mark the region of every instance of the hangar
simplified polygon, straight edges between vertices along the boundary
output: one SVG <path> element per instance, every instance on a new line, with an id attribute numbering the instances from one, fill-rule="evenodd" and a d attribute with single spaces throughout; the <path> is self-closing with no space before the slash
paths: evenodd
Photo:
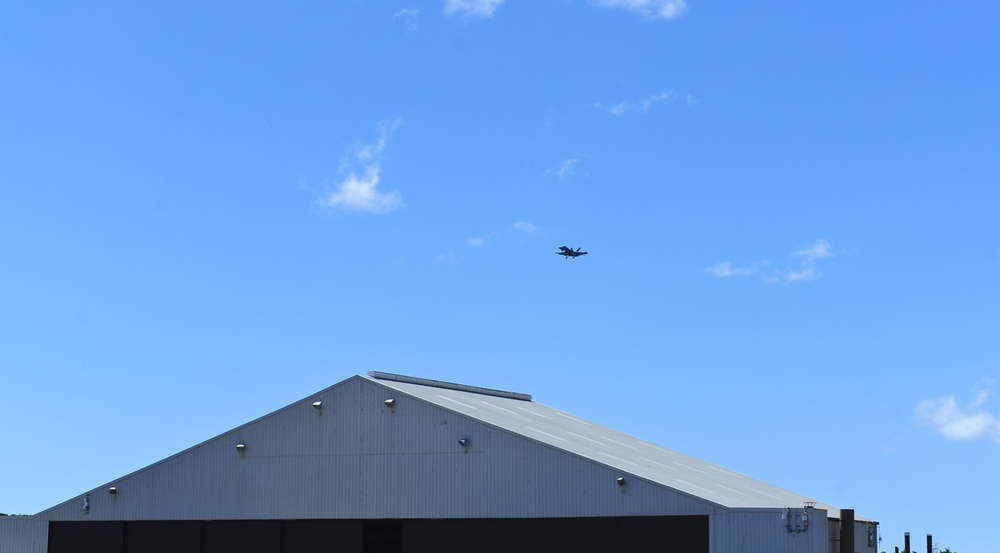
<path id="1" fill-rule="evenodd" d="M 32 516 L 0 518 L 0 553 L 231 553 L 348 552 L 352 553 L 493 552 L 612 552 L 655 551 L 695 553 L 876 553 L 878 524 L 832 506 L 580 418 L 532 400 L 530 395 L 379 372 L 355 376 L 288 406 Z"/>

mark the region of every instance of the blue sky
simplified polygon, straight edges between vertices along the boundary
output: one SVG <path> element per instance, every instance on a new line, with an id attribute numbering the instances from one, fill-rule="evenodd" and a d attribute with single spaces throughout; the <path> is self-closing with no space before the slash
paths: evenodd
<path id="1" fill-rule="evenodd" d="M 696 0 L 455 0 L 423 2 L 353 0 L 333 3 L 8 3 L 0 12 L 0 512 L 34 513 L 359 373 L 378 370 L 531 393 L 536 400 L 881 521 L 884 551 L 901 544 L 904 530 L 965 553 L 998 551 L 991 529 L 1000 492 L 1000 404 L 994 397 L 1000 377 L 1000 242 L 997 222 L 1000 130 L 1000 7 L 991 3 L 707 2 Z M 572 261 L 553 254 L 561 244 L 591 252 Z"/>

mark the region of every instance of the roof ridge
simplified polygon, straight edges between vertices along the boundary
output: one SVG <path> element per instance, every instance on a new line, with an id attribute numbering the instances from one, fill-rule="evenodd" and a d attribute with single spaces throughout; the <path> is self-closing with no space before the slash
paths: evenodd
<path id="1" fill-rule="evenodd" d="M 531 402 L 533 397 L 529 394 L 487 388 L 456 383 L 435 380 L 383 372 L 375 371 L 369 371 L 368 376 L 375 379 L 393 381 L 452 390 L 460 391 Z"/>

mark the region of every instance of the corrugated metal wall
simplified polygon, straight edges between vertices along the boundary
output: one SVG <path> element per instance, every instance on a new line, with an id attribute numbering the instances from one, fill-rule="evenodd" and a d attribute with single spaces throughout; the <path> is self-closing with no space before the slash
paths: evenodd
<path id="1" fill-rule="evenodd" d="M 0 553 L 45 553 L 47 544 L 47 533 L 48 525 L 47 521 L 31 517 L 0 517 Z"/>
<path id="2" fill-rule="evenodd" d="M 817 509 L 813 511 L 809 527 L 807 531 L 790 532 L 779 511 L 764 509 L 754 510 L 733 510 L 710 517 L 711 553 L 827 553 L 827 511 Z"/>
<path id="3" fill-rule="evenodd" d="M 866 521 L 855 521 L 854 526 L 854 547 L 853 551 L 857 553 L 878 553 L 878 536 L 879 528 L 877 523 Z M 828 553 L 840 553 L 841 530 L 840 526 L 842 522 L 837 518 L 829 518 L 828 534 L 829 540 Z"/>
<path id="4" fill-rule="evenodd" d="M 358 377 L 89 493 L 89 511 L 84 513 L 82 496 L 40 514 L 50 520 L 170 520 L 345 518 L 483 518 L 711 514 L 716 509 L 708 502 L 630 477 L 624 487 L 617 484 L 618 471 L 492 427 L 390 390 Z M 323 401 L 322 410 L 313 409 L 313 401 Z M 383 403 L 392 396 L 395 401 L 391 409 Z M 237 453 L 237 444 L 245 444 L 244 453 Z M 459 439 L 469 440 L 464 448 Z M 114 485 L 117 494 L 107 492 Z"/>
<path id="5" fill-rule="evenodd" d="M 828 541 L 825 511 L 817 509 L 809 532 L 789 532 L 776 509 L 727 510 L 700 498 L 665 488 L 606 466 L 396 391 L 359 376 L 88 493 L 86 511 L 83 495 L 37 515 L 41 521 L 231 521 L 237 525 L 244 521 L 328 519 L 350 520 L 539 519 L 541 524 L 571 517 L 636 517 L 694 515 L 708 521 L 711 553 L 827 553 Z M 201 543 L 215 539 L 202 528 Z M 322 409 L 313 408 L 313 402 L 322 402 Z M 252 539 L 254 547 L 267 541 Z"/>

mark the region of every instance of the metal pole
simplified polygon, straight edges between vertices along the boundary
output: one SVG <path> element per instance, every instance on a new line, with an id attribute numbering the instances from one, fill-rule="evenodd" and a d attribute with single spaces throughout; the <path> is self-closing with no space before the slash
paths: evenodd
<path id="1" fill-rule="evenodd" d="M 855 518 L 853 509 L 840 509 L 840 553 L 855 553 Z"/>
<path id="2" fill-rule="evenodd" d="M 926 549 L 927 553 L 933 553 L 932 550 L 932 536 L 931 534 L 927 534 L 926 539 Z"/>
<path id="3" fill-rule="evenodd" d="M 904 549 L 905 553 L 913 553 L 910 548 L 910 534 L 909 532 L 905 532 L 904 537 Z"/>

